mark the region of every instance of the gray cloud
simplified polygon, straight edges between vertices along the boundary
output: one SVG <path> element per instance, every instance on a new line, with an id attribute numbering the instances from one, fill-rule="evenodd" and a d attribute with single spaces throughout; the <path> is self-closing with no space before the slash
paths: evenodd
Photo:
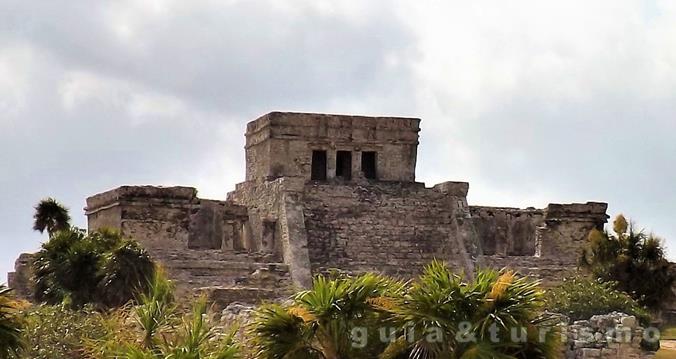
<path id="1" fill-rule="evenodd" d="M 37 249 L 39 236 L 30 232 L 32 205 L 44 196 L 55 196 L 69 205 L 79 225 L 85 225 L 81 212 L 85 196 L 125 183 L 197 185 L 205 196 L 221 197 L 243 178 L 243 128 L 246 121 L 273 109 L 320 110 L 345 108 L 337 102 L 356 103 L 387 101 L 398 104 L 391 108 L 411 108 L 411 70 L 407 68 L 415 54 L 411 34 L 395 15 L 376 6 L 365 8 L 367 17 L 361 20 L 337 9 L 320 9 L 310 2 L 286 9 L 268 1 L 227 3 L 165 3 L 158 8 L 138 6 L 133 3 L 51 2 L 38 6 L 25 2 L 9 2 L 0 16 L 0 93 L 1 127 L 0 180 L 4 200 L 0 208 L 2 250 L 0 254 L 0 272 L 6 272 L 19 251 Z"/>
<path id="2" fill-rule="evenodd" d="M 0 14 L 0 189 L 0 272 L 6 272 L 19 252 L 38 248 L 40 237 L 30 231 L 33 204 L 46 195 L 55 196 L 71 207 L 79 225 L 85 225 L 81 210 L 86 196 L 122 184 L 195 184 L 206 197 L 221 197 L 243 178 L 243 130 L 245 122 L 271 110 L 286 110 L 408 115 L 423 117 L 418 178 L 431 183 L 449 179 L 471 181 L 470 199 L 475 203 L 522 206 L 586 200 L 609 200 L 613 212 L 623 211 L 676 243 L 676 226 L 669 218 L 676 208 L 673 132 L 676 128 L 676 49 L 669 40 L 676 34 L 676 9 L 666 0 L 646 6 L 644 1 L 608 0 L 593 4 L 572 1 L 506 5 L 498 1 L 413 3 L 409 2 L 307 1 L 288 3 L 273 1 L 186 2 L 182 1 L 133 2 L 55 1 L 39 3 L 4 0 Z"/>

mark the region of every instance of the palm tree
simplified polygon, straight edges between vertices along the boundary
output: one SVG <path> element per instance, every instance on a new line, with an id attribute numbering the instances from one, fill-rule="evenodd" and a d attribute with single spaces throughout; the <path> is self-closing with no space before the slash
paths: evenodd
<path id="1" fill-rule="evenodd" d="M 371 340 L 371 346 L 364 348 L 355 348 L 349 334 L 354 328 L 375 327 L 380 320 L 380 314 L 371 303 L 378 298 L 399 296 L 404 284 L 376 274 L 366 274 L 355 278 L 344 277 L 330 279 L 324 276 L 316 277 L 311 288 L 294 296 L 291 305 L 269 304 L 258 309 L 249 332 L 253 339 L 255 357 L 262 358 L 298 359 L 305 358 L 329 359 L 350 358 L 373 358 L 385 345 Z"/>
<path id="2" fill-rule="evenodd" d="M 618 289 L 627 293 L 643 305 L 652 309 L 658 309 L 662 303 L 672 297 L 671 288 L 675 278 L 670 268 L 669 262 L 665 257 L 661 240 L 653 235 L 647 235 L 642 231 L 637 231 L 634 225 L 626 220 L 624 216 L 618 215 L 613 223 L 613 233 L 599 231 L 595 230 L 591 232 L 586 246 L 583 251 L 580 261 L 581 265 L 590 270 L 595 277 L 604 281 L 615 282 Z"/>
<path id="3" fill-rule="evenodd" d="M 15 304 L 10 296 L 10 289 L 0 284 L 0 358 L 12 358 L 17 357 L 24 344 L 22 338 L 22 327 L 16 313 L 17 309 Z"/>
<path id="4" fill-rule="evenodd" d="M 99 273 L 102 277 L 98 283 L 98 289 L 96 295 L 96 300 L 102 303 L 107 307 L 118 307 L 123 305 L 140 293 L 145 293 L 148 289 L 148 285 L 155 270 L 155 265 L 147 251 L 140 246 L 137 242 L 129 240 L 121 240 L 117 246 L 110 251 L 104 254 L 99 265 Z"/>
<path id="5" fill-rule="evenodd" d="M 70 226 L 70 220 L 71 220 L 68 209 L 56 200 L 50 197 L 42 200 L 35 206 L 34 223 L 33 229 L 42 233 L 46 230 L 50 237 L 58 231 L 68 229 Z"/>
<path id="6" fill-rule="evenodd" d="M 365 358 L 429 359 L 444 358 L 555 358 L 559 353 L 555 322 L 542 314 L 543 298 L 536 281 L 518 277 L 513 272 L 485 270 L 480 271 L 471 283 L 464 282 L 461 276 L 454 274 L 442 263 L 433 261 L 416 281 L 410 284 L 400 282 L 374 274 L 367 274 L 359 277 L 330 279 L 320 276 L 315 279 L 312 288 L 293 297 L 289 305 L 271 304 L 257 309 L 250 330 L 256 357 L 285 359 L 306 358 L 330 359 Z"/>
<path id="7" fill-rule="evenodd" d="M 85 263 L 75 258 L 86 254 L 81 252 L 71 250 L 85 241 L 86 236 L 85 231 L 74 228 L 73 229 L 56 232 L 49 240 L 42 245 L 42 249 L 36 253 L 32 264 L 35 282 L 34 289 L 34 299 L 38 302 L 43 302 L 49 304 L 58 304 L 70 297 L 70 290 L 81 284 L 86 287 L 93 281 L 92 277 L 98 271 L 89 264 L 86 269 L 76 263 Z"/>
<path id="8" fill-rule="evenodd" d="M 76 308 L 91 303 L 103 308 L 118 307 L 133 299 L 140 291 L 144 291 L 155 270 L 155 266 L 147 252 L 134 241 L 123 238 L 119 232 L 111 230 L 103 230 L 87 234 L 83 229 L 71 228 L 56 232 L 35 256 L 33 263 L 33 269 L 35 280 L 35 300 L 52 304 L 64 302 Z"/>
<path id="9" fill-rule="evenodd" d="M 529 358 L 556 358 L 559 352 L 554 320 L 542 315 L 543 298 L 537 282 L 524 277 L 519 277 L 510 271 L 479 270 L 471 283 L 464 282 L 462 276 L 452 273 L 443 263 L 435 261 L 426 267 L 423 273 L 412 285 L 404 296 L 381 303 L 381 308 L 389 313 L 399 329 L 388 347 L 379 358 Z"/>

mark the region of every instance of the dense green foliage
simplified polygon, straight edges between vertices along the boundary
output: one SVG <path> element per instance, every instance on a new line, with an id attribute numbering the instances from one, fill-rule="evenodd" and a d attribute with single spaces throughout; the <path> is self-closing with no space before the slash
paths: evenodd
<path id="1" fill-rule="evenodd" d="M 675 279 L 670 269 L 669 261 L 665 258 L 664 249 L 660 239 L 652 235 L 647 235 L 643 232 L 635 230 L 633 225 L 629 224 L 621 214 L 613 223 L 613 233 L 596 231 L 592 232 L 580 260 L 581 264 L 592 272 L 595 277 L 607 282 L 614 282 L 619 290 L 626 292 L 640 303 L 652 309 L 656 309 L 672 296 L 671 287 Z"/>
<path id="2" fill-rule="evenodd" d="M 547 290 L 545 296 L 546 308 L 550 311 L 566 315 L 572 320 L 585 320 L 594 315 L 607 314 L 615 311 L 636 316 L 644 324 L 649 324 L 650 316 L 646 310 L 627 294 L 615 289 L 616 284 L 612 282 L 604 282 L 594 279 L 581 276 L 567 279 L 560 286 Z"/>
<path id="3" fill-rule="evenodd" d="M 18 351 L 26 344 L 22 340 L 22 336 L 23 324 L 17 313 L 18 307 L 17 302 L 10 296 L 10 290 L 3 285 L 0 285 L 0 358 L 11 358 L 17 355 Z"/>
<path id="4" fill-rule="evenodd" d="M 28 309 L 24 312 L 26 348 L 21 357 L 39 359 L 68 358 L 78 359 L 91 357 L 88 349 L 91 342 L 106 337 L 108 333 L 106 316 L 98 312 L 91 306 L 86 306 L 78 310 L 74 310 L 62 305 L 40 305 Z"/>
<path id="5" fill-rule="evenodd" d="M 393 302 L 381 306 L 393 315 L 394 320 L 400 328 L 397 338 L 380 358 L 400 358 L 403 352 L 410 358 L 498 358 L 502 357 L 517 358 L 555 358 L 558 354 L 558 338 L 555 327 L 556 322 L 543 314 L 543 298 L 537 282 L 524 277 L 519 277 L 510 271 L 479 270 L 471 282 L 467 282 L 440 263 L 434 261 L 400 298 L 393 298 Z M 520 341 L 513 338 L 524 333 Z M 430 336 L 437 336 L 436 341 Z"/>
<path id="6" fill-rule="evenodd" d="M 65 303 L 75 308 L 79 308 L 88 303 L 94 304 L 99 308 L 107 308 L 120 306 L 132 299 L 140 291 L 144 291 L 155 269 L 154 265 L 147 252 L 134 241 L 122 237 L 119 232 L 111 230 L 103 230 L 89 234 L 77 228 L 71 228 L 54 233 L 35 256 L 33 267 L 35 278 L 34 296 L 37 301 L 52 304 Z"/>
<path id="7" fill-rule="evenodd" d="M 355 348 L 350 337 L 351 330 L 356 327 L 376 328 L 377 324 L 383 320 L 382 316 L 370 302 L 378 298 L 399 296 L 403 288 L 402 284 L 385 277 L 373 274 L 367 274 L 354 278 L 343 277 L 330 279 L 319 275 L 314 281 L 311 289 L 301 292 L 294 296 L 292 305 L 273 304 L 262 306 L 256 313 L 254 322 L 249 331 L 256 349 L 256 357 L 265 358 L 373 358 L 386 344 L 374 341 L 367 348 Z M 373 334 L 377 334 L 377 329 L 373 329 Z"/>
<path id="8" fill-rule="evenodd" d="M 183 315 L 174 303 L 171 284 L 158 272 L 153 278 L 149 290 L 135 307 L 130 305 L 107 312 L 98 311 L 91 304 L 76 310 L 64 305 L 40 305 L 25 310 L 23 315 L 26 326 L 25 333 L 26 347 L 18 357 L 36 359 L 71 358 L 77 359 L 92 358 L 182 359 L 231 359 L 238 358 L 239 348 L 234 339 L 234 332 L 215 325 L 216 321 L 210 313 L 204 299 L 197 300 L 189 314 Z"/>
<path id="9" fill-rule="evenodd" d="M 71 219 L 67 208 L 53 198 L 47 198 L 42 200 L 35 206 L 34 223 L 33 229 L 42 233 L 46 230 L 50 237 L 55 233 L 59 231 L 68 229 L 70 226 L 70 221 Z"/>
<path id="10" fill-rule="evenodd" d="M 231 359 L 239 357 L 240 349 L 235 340 L 235 331 L 218 326 L 213 316 L 209 313 L 206 300 L 202 297 L 193 304 L 192 312 L 182 317 L 173 301 L 172 286 L 158 271 L 152 280 L 149 292 L 143 295 L 139 304 L 127 311 L 115 321 L 118 327 L 112 330 L 109 338 L 96 342 L 97 356 L 106 357 L 144 359 Z"/>
<path id="11" fill-rule="evenodd" d="M 443 264 L 435 262 L 428 266 L 422 275 L 413 283 L 401 283 L 385 277 L 369 274 L 353 278 L 328 278 L 321 276 L 316 278 L 311 289 L 294 296 L 288 305 L 269 305 L 259 308 L 249 331 L 252 337 L 257 357 L 264 358 L 412 358 L 554 358 L 558 353 L 558 344 L 554 321 L 543 316 L 543 299 L 537 283 L 526 278 L 516 277 L 513 273 L 481 270 L 470 283 L 454 274 Z M 513 340 L 512 329 L 517 335 L 519 340 Z"/>

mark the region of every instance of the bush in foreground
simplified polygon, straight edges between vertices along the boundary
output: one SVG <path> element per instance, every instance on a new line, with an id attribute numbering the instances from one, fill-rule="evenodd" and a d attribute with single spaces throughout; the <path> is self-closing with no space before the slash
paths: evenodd
<path id="1" fill-rule="evenodd" d="M 21 357 L 38 359 L 69 358 L 77 359 L 90 357 L 88 347 L 90 342 L 106 337 L 108 333 L 107 320 L 106 316 L 96 311 L 90 305 L 77 310 L 73 310 L 62 305 L 40 305 L 26 309 L 23 314 L 26 325 L 24 337 L 26 341 L 26 345 Z"/>
<path id="2" fill-rule="evenodd" d="M 165 279 L 161 272 L 157 272 L 151 284 L 149 293 L 142 295 L 139 304 L 124 311 L 120 311 L 113 322 L 117 325 L 105 339 L 95 342 L 92 347 L 98 357 L 104 357 L 144 359 L 232 359 L 239 358 L 240 350 L 239 346 L 235 341 L 235 331 L 223 327 L 211 314 L 204 298 L 200 298 L 194 302 L 190 313 L 181 316 L 173 300 L 173 288 L 170 282 Z"/>
<path id="3" fill-rule="evenodd" d="M 23 324 L 18 315 L 19 305 L 12 297 L 8 288 L 0 284 L 0 358 L 11 358 L 15 357 L 25 344 L 22 339 Z"/>
<path id="4" fill-rule="evenodd" d="M 439 262 L 432 262 L 418 279 L 410 283 L 403 283 L 370 273 L 359 277 L 328 278 L 320 276 L 315 279 L 312 288 L 293 297 L 288 305 L 269 305 L 258 308 L 249 331 L 257 358 L 320 358 L 327 359 L 350 358 L 525 358 L 555 358 L 559 354 L 558 337 L 554 321 L 543 316 L 543 299 L 537 282 L 518 277 L 508 271 L 481 270 L 469 283 Z M 519 337 L 515 341 L 513 332 Z"/>
<path id="5" fill-rule="evenodd" d="M 566 279 L 557 287 L 547 290 L 545 296 L 546 308 L 550 311 L 566 315 L 572 320 L 585 320 L 594 315 L 605 314 L 613 312 L 620 312 L 635 316 L 644 324 L 649 324 L 651 315 L 641 305 L 627 294 L 616 289 L 616 283 L 603 281 L 581 276 Z"/>
<path id="6" fill-rule="evenodd" d="M 39 302 L 50 304 L 59 304 L 64 303 L 76 309 L 88 304 L 92 304 L 101 309 L 118 307 L 133 299 L 138 293 L 147 290 L 147 285 L 155 270 L 155 266 L 147 252 L 135 241 L 123 238 L 118 231 L 104 229 L 88 234 L 83 230 L 75 228 L 55 232 L 35 256 L 33 263 L 33 270 L 35 277 L 34 297 Z"/>
<path id="7" fill-rule="evenodd" d="M 670 262 L 666 259 L 661 239 L 651 234 L 649 235 L 635 229 L 633 224 L 627 221 L 624 216 L 618 215 L 613 223 L 613 233 L 594 230 L 590 234 L 582 255 L 580 259 L 582 266 L 590 270 L 595 277 L 601 280 L 615 283 L 616 288 L 627 293 L 641 304 L 651 309 L 659 309 L 662 303 L 671 299 L 673 294 L 671 290 L 672 285 L 676 279 L 670 268 Z"/>

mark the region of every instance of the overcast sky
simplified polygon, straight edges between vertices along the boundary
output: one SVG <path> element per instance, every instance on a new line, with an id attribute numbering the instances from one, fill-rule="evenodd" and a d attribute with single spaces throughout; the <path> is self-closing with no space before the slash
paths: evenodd
<path id="1" fill-rule="evenodd" d="M 412 116 L 423 118 L 417 177 L 429 185 L 446 180 L 469 180 L 471 204 L 542 208 L 549 202 L 609 201 L 611 214 L 622 212 L 665 239 L 672 259 L 676 254 L 676 2 L 670 0 L 522 1 L 265 1 L 0 1 L 0 274 L 10 270 L 18 253 L 37 250 L 43 237 L 31 231 L 33 205 L 44 196 L 54 196 L 69 206 L 77 226 L 86 225 L 82 209 L 86 196 L 125 184 L 189 185 L 197 187 L 202 197 L 221 198 L 244 178 L 244 123 L 272 110 Z"/>

